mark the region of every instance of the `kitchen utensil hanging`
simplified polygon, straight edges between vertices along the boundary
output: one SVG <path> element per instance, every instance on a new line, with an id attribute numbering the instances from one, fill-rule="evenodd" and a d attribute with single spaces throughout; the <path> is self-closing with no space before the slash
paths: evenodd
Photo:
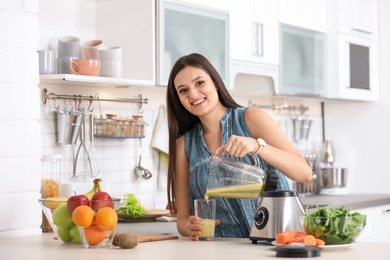
<path id="1" fill-rule="evenodd" d="M 94 121 L 93 123 L 94 118 L 92 113 L 90 114 L 89 115 L 89 129 L 88 134 L 89 132 L 89 149 L 88 154 L 89 152 L 89 158 L 88 158 L 90 161 L 91 171 L 88 172 L 90 177 L 95 177 L 99 174 L 100 170 L 100 168 L 96 159 L 94 143 L 94 131 L 93 126 L 94 128 Z"/>
<path id="2" fill-rule="evenodd" d="M 60 144 L 76 144 L 80 132 L 80 128 L 85 114 L 79 112 L 75 112 L 63 110 L 55 110 L 56 115 L 57 125 L 57 142 Z"/>
<path id="3" fill-rule="evenodd" d="M 142 138 L 139 138 L 139 158 L 138 165 L 135 167 L 134 172 L 136 176 L 137 177 L 141 177 L 145 179 L 149 179 L 152 177 L 152 173 L 148 170 L 141 166 L 142 154 Z"/>
<path id="4" fill-rule="evenodd" d="M 90 156 L 88 151 L 86 147 L 84 142 L 85 138 L 85 118 L 84 116 L 81 125 L 80 139 L 80 143 L 77 150 L 73 163 L 73 175 L 75 178 L 76 174 L 77 166 L 79 154 L 80 154 L 81 148 L 83 148 L 84 153 L 86 157 L 87 166 L 86 169 L 88 169 L 89 175 L 94 176 L 96 176 L 94 172 L 94 168 L 93 168 Z M 83 115 L 84 113 L 84 107 L 83 109 Z"/>
<path id="5" fill-rule="evenodd" d="M 302 114 L 303 115 L 294 116 L 291 118 L 293 129 L 293 139 L 295 142 L 299 142 L 301 140 L 308 140 L 310 132 L 312 121 L 312 120 L 307 118 L 307 116 L 305 116 Z"/>

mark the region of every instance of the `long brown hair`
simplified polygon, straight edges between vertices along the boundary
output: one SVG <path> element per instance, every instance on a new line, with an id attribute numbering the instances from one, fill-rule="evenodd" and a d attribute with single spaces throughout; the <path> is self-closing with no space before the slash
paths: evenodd
<path id="1" fill-rule="evenodd" d="M 234 101 L 227 89 L 221 77 L 209 60 L 200 54 L 196 53 L 193 53 L 182 57 L 177 60 L 172 69 L 168 80 L 166 101 L 167 105 L 167 110 L 169 134 L 169 153 L 168 176 L 167 188 L 168 206 L 172 213 L 176 213 L 176 207 L 174 207 L 175 195 L 175 169 L 176 147 L 176 140 L 194 127 L 198 123 L 200 122 L 199 117 L 193 115 L 183 106 L 178 96 L 174 83 L 175 78 L 179 72 L 188 66 L 191 66 L 199 68 L 205 71 L 211 78 L 218 91 L 219 101 L 226 107 L 242 107 Z"/>

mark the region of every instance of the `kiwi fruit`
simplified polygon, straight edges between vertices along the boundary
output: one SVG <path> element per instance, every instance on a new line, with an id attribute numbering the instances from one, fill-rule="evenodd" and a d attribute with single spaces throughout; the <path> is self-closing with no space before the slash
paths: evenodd
<path id="1" fill-rule="evenodd" d="M 121 248 L 126 249 L 130 249 L 134 248 L 138 245 L 139 241 L 138 237 L 134 234 L 128 233 L 119 233 L 121 234 L 116 234 L 112 242 L 114 246 L 118 246 Z"/>

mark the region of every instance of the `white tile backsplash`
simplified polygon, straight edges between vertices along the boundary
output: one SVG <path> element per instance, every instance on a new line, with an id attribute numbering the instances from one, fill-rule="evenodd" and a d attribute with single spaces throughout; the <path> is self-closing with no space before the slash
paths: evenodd
<path id="1" fill-rule="evenodd" d="M 39 29 L 37 15 L 39 0 L 6 0 L 0 2 L 0 72 L 0 104 L 2 112 L 0 116 L 0 129 L 2 129 L 0 137 L 0 207 L 6 210 L 6 214 L 0 214 L 0 238 L 42 233 L 40 227 L 42 214 L 38 202 L 40 186 L 41 166 L 40 161 L 41 149 L 40 126 L 39 122 L 40 112 L 39 108 L 40 94 L 37 86 L 39 77 L 38 72 L 38 57 L 36 51 L 39 40 Z"/>

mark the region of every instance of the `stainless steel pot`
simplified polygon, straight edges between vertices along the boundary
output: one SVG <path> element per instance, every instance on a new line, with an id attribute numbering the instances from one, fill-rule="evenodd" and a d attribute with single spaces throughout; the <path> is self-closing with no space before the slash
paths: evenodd
<path id="1" fill-rule="evenodd" d="M 322 187 L 327 188 L 334 188 L 345 187 L 347 184 L 347 179 L 348 169 L 346 168 L 342 168 L 330 167 L 328 168 L 323 168 L 321 169 L 321 173 Z"/>

